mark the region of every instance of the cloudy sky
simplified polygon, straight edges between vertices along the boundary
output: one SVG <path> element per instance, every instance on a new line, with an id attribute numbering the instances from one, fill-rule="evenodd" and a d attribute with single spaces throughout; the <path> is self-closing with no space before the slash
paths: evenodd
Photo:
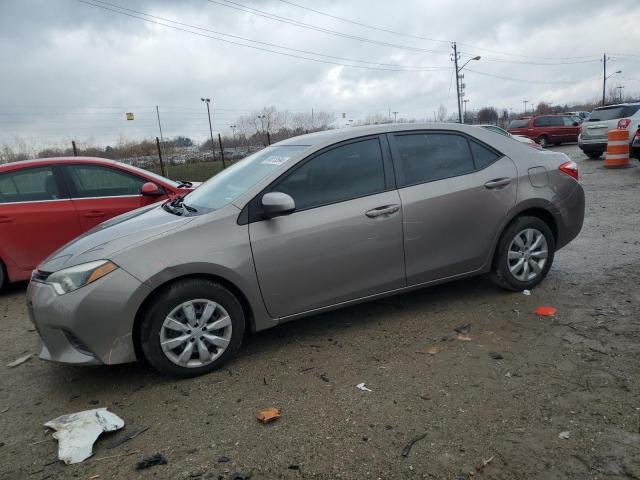
<path id="1" fill-rule="evenodd" d="M 322 110 L 334 113 L 339 125 L 342 111 L 351 119 L 396 111 L 399 118 L 431 119 L 441 103 L 453 114 L 456 108 L 450 41 L 457 41 L 462 63 L 477 54 L 483 58 L 468 65 L 464 80 L 470 110 L 489 105 L 521 112 L 524 100 L 561 104 L 595 99 L 602 93 L 602 54 L 607 51 L 609 72 L 623 70 L 608 81 L 610 86 L 625 85 L 624 93 L 640 93 L 640 3 L 636 0 L 608 2 L 600 0 L 476 1 L 397 0 L 393 2 L 364 0 L 187 0 L 179 1 L 156 0 L 0 0 L 0 52 L 3 66 L 0 87 L 0 145 L 21 138 L 36 147 L 65 144 L 73 138 L 104 145 L 125 138 L 154 137 L 158 134 L 155 105 L 159 105 L 165 138 L 182 134 L 202 142 L 208 135 L 206 110 L 199 97 L 212 98 L 214 131 L 226 133 L 238 117 L 271 105 L 292 112 Z M 134 112 L 135 121 L 126 122 L 125 112 Z"/>

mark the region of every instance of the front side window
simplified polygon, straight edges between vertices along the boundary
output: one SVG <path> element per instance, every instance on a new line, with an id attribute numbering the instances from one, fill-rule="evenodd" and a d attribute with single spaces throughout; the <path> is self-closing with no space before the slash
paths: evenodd
<path id="1" fill-rule="evenodd" d="M 402 173 L 400 180 L 401 187 L 438 180 L 470 173 L 474 171 L 474 165 L 473 160 L 467 139 L 463 136 L 455 134 L 431 133 L 418 134 L 396 135 L 395 140 L 399 155 L 399 161 Z"/>
<path id="2" fill-rule="evenodd" d="M 574 125 L 574 123 L 579 123 L 578 119 L 576 117 L 571 117 L 567 116 L 563 117 L 562 118 L 564 127 L 573 127 Z"/>
<path id="3" fill-rule="evenodd" d="M 76 193 L 76 198 L 87 198 L 140 195 L 142 186 L 146 181 L 145 179 L 108 167 L 96 165 L 70 165 L 67 168 Z"/>
<path id="4" fill-rule="evenodd" d="M 303 210 L 383 192 L 385 188 L 385 181 L 383 161 L 379 140 L 375 138 L 339 146 L 314 157 L 294 170 L 284 178 L 272 186 L 269 190 L 286 193 L 294 199 L 296 206 L 296 210 Z"/>
<path id="5" fill-rule="evenodd" d="M 4 173 L 0 175 L 0 203 L 40 201 L 55 200 L 61 198 L 60 192 L 53 172 L 51 167 L 38 167 Z"/>

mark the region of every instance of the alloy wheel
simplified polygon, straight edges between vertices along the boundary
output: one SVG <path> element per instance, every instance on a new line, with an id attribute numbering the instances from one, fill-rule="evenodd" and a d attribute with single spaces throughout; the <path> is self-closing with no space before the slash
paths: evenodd
<path id="1" fill-rule="evenodd" d="M 547 261 L 548 253 L 548 245 L 545 237 L 539 230 L 532 228 L 527 228 L 518 233 L 512 241 L 509 247 L 507 256 L 508 268 L 513 277 L 520 281 L 525 282 L 535 279 L 542 271 Z"/>
<path id="2" fill-rule="evenodd" d="M 211 363 L 223 354 L 231 340 L 232 330 L 232 321 L 226 310 L 219 304 L 207 299 L 195 299 L 184 302 L 176 307 L 166 316 L 160 331 L 160 345 L 166 357 L 175 364 L 187 368 L 199 368 Z"/>

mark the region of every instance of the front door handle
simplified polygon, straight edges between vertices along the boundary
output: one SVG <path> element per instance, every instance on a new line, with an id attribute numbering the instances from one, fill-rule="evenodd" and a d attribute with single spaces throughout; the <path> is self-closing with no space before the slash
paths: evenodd
<path id="1" fill-rule="evenodd" d="M 500 179 L 495 179 L 488 182 L 483 185 L 488 189 L 494 189 L 508 186 L 511 182 L 511 178 L 498 178 Z"/>
<path id="2" fill-rule="evenodd" d="M 383 206 L 367 211 L 365 215 L 370 218 L 375 218 L 384 215 L 390 215 L 395 213 L 399 211 L 400 207 L 399 205 L 389 205 Z"/>
<path id="3" fill-rule="evenodd" d="M 85 214 L 84 213 L 84 217 L 89 218 L 102 218 L 106 216 L 107 215 L 103 212 L 99 211 L 92 211 Z"/>
<path id="4" fill-rule="evenodd" d="M 15 220 L 13 218 L 5 216 L 0 216 L 0 223 L 11 223 Z"/>

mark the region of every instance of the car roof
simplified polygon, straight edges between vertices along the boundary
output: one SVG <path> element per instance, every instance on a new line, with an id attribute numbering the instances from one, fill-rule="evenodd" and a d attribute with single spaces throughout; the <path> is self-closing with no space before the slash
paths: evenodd
<path id="1" fill-rule="evenodd" d="M 640 102 L 627 102 L 629 103 L 624 103 L 614 104 L 597 107 L 594 108 L 594 112 L 596 110 L 600 110 L 618 107 L 629 106 L 635 106 L 640 105 Z"/>
<path id="2" fill-rule="evenodd" d="M 437 123 L 393 123 L 342 128 L 322 131 L 306 134 L 281 141 L 274 145 L 280 146 L 291 145 L 314 147 L 319 147 L 356 138 L 387 133 L 416 131 L 423 130 L 440 130 L 465 132 L 475 136 L 476 126 L 453 123 Z"/>
<path id="3" fill-rule="evenodd" d="M 105 165 L 112 165 L 126 169 L 128 165 L 118 161 L 96 157 L 75 157 L 56 157 L 25 160 L 12 162 L 0 165 L 0 172 L 14 170 L 31 167 L 55 164 L 87 163 Z"/>

